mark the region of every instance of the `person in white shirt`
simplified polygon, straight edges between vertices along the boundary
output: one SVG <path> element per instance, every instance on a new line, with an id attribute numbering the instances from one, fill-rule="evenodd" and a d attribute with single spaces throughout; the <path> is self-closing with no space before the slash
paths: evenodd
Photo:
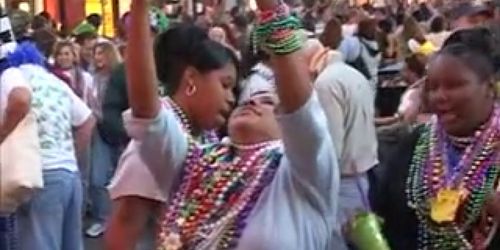
<path id="1" fill-rule="evenodd" d="M 22 76 L 18 70 L 14 68 L 9 68 L 2 73 L 0 79 L 0 144 L 3 142 L 29 112 L 31 96 L 31 92 L 28 84 L 21 76 Z"/>
<path id="2" fill-rule="evenodd" d="M 18 82 L 26 81 L 32 94 L 30 110 L 36 115 L 40 145 L 40 153 L 42 161 L 44 188 L 33 197 L 29 202 L 22 205 L 18 210 L 16 215 L 19 228 L 19 250 L 83 250 L 82 229 L 82 188 L 77 161 L 78 156 L 87 149 L 94 124 L 90 109 L 73 92 L 69 87 L 43 67 L 44 59 L 33 44 L 25 43 L 19 45 L 12 55 L 20 63 L 11 62 L 11 67 L 15 67 L 20 71 L 14 75 L 3 75 L 3 82 Z"/>
<path id="3" fill-rule="evenodd" d="M 382 59 L 382 55 L 375 37 L 377 28 L 377 24 L 376 20 L 367 18 L 361 21 L 358 26 L 358 32 L 356 36 L 347 36 L 343 37 L 338 49 L 343 55 L 345 62 L 354 67 L 364 75 L 368 79 L 374 93 L 376 92 L 378 84 L 378 70 Z"/>
<path id="4" fill-rule="evenodd" d="M 6 63 L 0 61 L 0 143 L 1 146 L 7 137 L 11 134 L 27 115 L 29 113 L 31 97 L 31 92 L 29 86 L 26 81 L 24 81 L 20 72 L 14 68 L 9 68 L 4 71 Z M 15 214 L 6 214 L 4 215 L 0 215 L 0 249 L 5 250 L 13 249 L 13 246 L 17 246 L 16 223 Z"/>
<path id="5" fill-rule="evenodd" d="M 368 172 L 378 164 L 377 151 L 377 141 L 374 122 L 374 94 L 369 82 L 361 73 L 344 62 L 342 53 L 336 50 L 341 41 L 341 25 L 338 20 L 333 19 L 327 23 L 325 31 L 321 37 L 323 44 L 330 48 L 329 62 L 319 75 L 314 84 L 318 97 L 327 117 L 330 135 L 335 147 L 335 152 L 339 157 L 339 166 L 341 170 L 341 177 L 338 216 L 338 222 L 343 225 L 348 221 L 350 216 L 354 215 L 357 209 L 367 208 L 365 202 L 369 191 Z"/>

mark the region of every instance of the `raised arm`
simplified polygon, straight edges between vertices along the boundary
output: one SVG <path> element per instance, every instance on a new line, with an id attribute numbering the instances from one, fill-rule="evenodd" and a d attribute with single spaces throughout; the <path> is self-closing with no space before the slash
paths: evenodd
<path id="1" fill-rule="evenodd" d="M 278 0 L 258 0 L 258 4 L 261 11 L 257 31 L 257 38 L 261 46 L 268 50 L 271 55 L 278 93 L 280 99 L 283 115 L 279 117 L 282 132 L 285 155 L 289 168 L 282 171 L 289 171 L 295 184 L 305 192 L 302 193 L 308 197 L 320 197 L 320 201 L 312 203 L 319 204 L 324 204 L 327 206 L 320 205 L 322 210 L 327 209 L 329 214 L 336 214 L 336 201 L 338 196 L 339 172 L 337 160 L 331 139 L 328 135 L 327 121 L 316 96 L 309 78 L 308 68 L 301 54 L 301 41 L 296 31 L 299 25 L 286 11 L 287 7 L 282 5 Z"/>
<path id="2" fill-rule="evenodd" d="M 153 54 L 153 40 L 150 29 L 149 20 L 149 0 L 135 0 L 132 2 L 130 15 L 131 21 L 127 51 L 128 59 L 125 63 L 127 75 L 127 82 L 129 102 L 134 117 L 141 118 L 154 118 L 158 114 L 160 107 L 158 99 L 156 73 Z"/>

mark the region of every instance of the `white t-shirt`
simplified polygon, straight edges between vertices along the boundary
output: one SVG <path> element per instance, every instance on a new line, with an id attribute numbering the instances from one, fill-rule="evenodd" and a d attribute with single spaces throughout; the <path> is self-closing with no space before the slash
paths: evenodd
<path id="1" fill-rule="evenodd" d="M 3 72 L 0 76 L 0 123 L 4 118 L 5 112 L 8 102 L 9 94 L 16 88 L 25 88 L 30 90 L 30 86 L 20 70 L 16 68 L 9 68 Z"/>
<path id="2" fill-rule="evenodd" d="M 58 169 L 67 169 L 71 171 L 78 171 L 74 145 L 73 132 L 73 128 L 80 126 L 91 116 L 91 111 L 83 101 L 63 82 L 58 78 L 40 66 L 27 64 L 19 67 L 19 68 L 27 80 L 33 91 L 32 102 L 32 109 L 37 118 L 41 151 L 43 170 Z"/>

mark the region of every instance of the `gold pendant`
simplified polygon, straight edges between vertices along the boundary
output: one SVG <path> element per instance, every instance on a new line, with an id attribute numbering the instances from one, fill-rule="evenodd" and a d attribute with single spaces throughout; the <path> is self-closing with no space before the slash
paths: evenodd
<path id="1" fill-rule="evenodd" d="M 449 186 L 438 191 L 436 197 L 432 198 L 430 202 L 431 202 L 431 217 L 434 222 L 439 223 L 453 222 L 454 221 L 459 208 L 461 202 L 465 194 L 463 190 L 450 188 Z"/>

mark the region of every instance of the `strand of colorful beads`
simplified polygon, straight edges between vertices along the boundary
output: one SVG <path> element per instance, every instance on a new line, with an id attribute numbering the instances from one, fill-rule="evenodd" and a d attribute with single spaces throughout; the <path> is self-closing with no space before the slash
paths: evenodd
<path id="1" fill-rule="evenodd" d="M 183 111 L 178 105 L 178 104 L 173 101 L 173 100 L 169 98 L 167 101 L 168 105 L 171 107 L 175 114 L 180 120 L 183 128 L 188 135 L 192 135 L 192 129 L 191 124 L 187 116 Z M 165 106 L 166 106 L 166 104 L 162 104 Z"/>
<path id="2" fill-rule="evenodd" d="M 246 218 L 262 188 L 268 185 L 271 180 L 279 161 L 280 154 L 277 149 L 279 145 L 275 142 L 267 143 L 258 148 L 252 149 L 247 152 L 244 160 L 238 157 L 228 157 L 231 147 L 226 145 L 213 145 L 202 149 L 191 139 L 189 151 L 186 161 L 185 173 L 179 190 L 175 195 L 161 225 L 159 249 L 197 249 L 208 242 L 210 243 L 214 236 L 219 236 L 221 228 L 224 228 L 218 249 L 226 249 L 235 244 L 239 238 Z M 180 238 L 180 244 L 173 248 L 171 237 Z"/>
<path id="3" fill-rule="evenodd" d="M 445 250 L 472 249 L 471 237 L 471 231 L 481 214 L 487 195 L 494 189 L 495 182 L 500 173 L 498 164 L 495 160 L 498 154 L 495 150 L 495 144 L 499 139 L 500 133 L 498 129 L 500 125 L 500 108 L 496 106 L 494 114 L 483 130 L 476 132 L 471 144 L 466 147 L 459 163 L 459 167 L 455 168 L 459 172 L 454 172 L 443 153 L 447 142 L 442 130 L 437 121 L 433 121 L 430 126 L 425 127 L 417 143 L 409 172 L 406 191 L 409 207 L 415 210 L 419 222 L 418 235 L 419 249 L 436 249 Z M 454 220 L 446 223 L 436 222 L 431 216 L 432 202 L 441 190 L 448 188 L 458 188 L 465 191 L 465 196 L 461 199 L 460 210 L 456 211 Z"/>
<path id="4" fill-rule="evenodd" d="M 298 50 L 302 47 L 303 42 L 297 32 L 298 29 L 302 26 L 300 20 L 290 14 L 290 8 L 285 4 L 283 3 L 278 5 L 274 8 L 269 10 L 259 12 L 257 19 L 258 24 L 254 32 L 254 39 L 258 46 L 262 46 L 274 54 L 279 55 L 284 55 L 289 54 Z"/>

